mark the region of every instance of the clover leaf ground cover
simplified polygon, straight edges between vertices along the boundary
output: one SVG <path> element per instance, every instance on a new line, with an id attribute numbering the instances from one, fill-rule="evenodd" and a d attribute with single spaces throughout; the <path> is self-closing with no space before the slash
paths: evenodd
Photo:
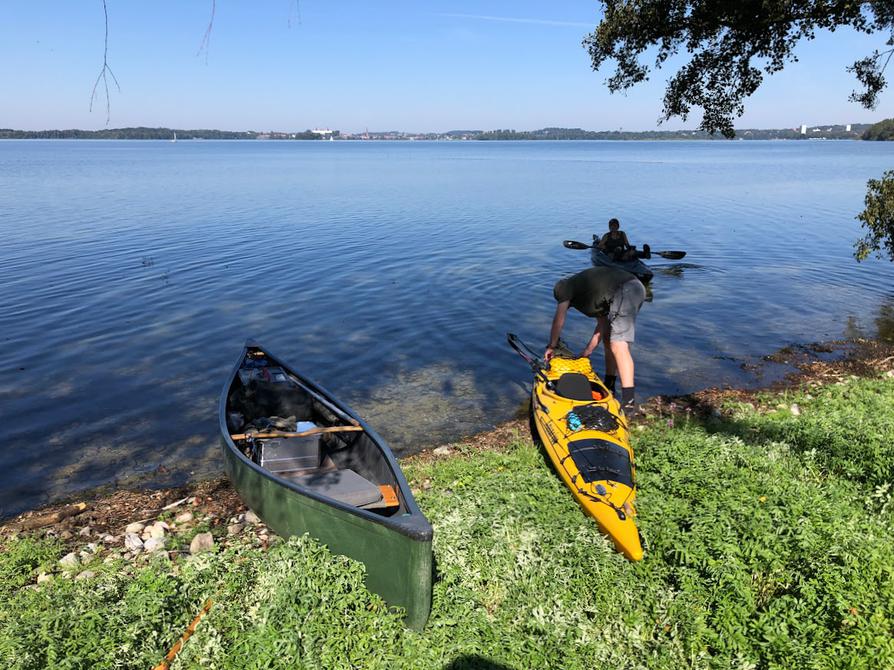
<path id="1" fill-rule="evenodd" d="M 741 404 L 728 417 L 702 422 L 677 418 L 672 428 L 662 419 L 635 433 L 638 470 L 640 525 L 647 542 L 646 559 L 634 565 L 617 554 L 578 508 L 538 448 L 524 435 L 498 452 L 464 452 L 452 458 L 408 463 L 406 473 L 413 482 L 432 482 L 417 498 L 435 527 L 436 580 L 431 620 L 422 634 L 406 630 L 382 601 L 363 587 L 362 565 L 333 555 L 307 537 L 283 541 L 265 552 L 245 544 L 173 563 L 161 557 L 143 568 L 122 562 L 98 565 L 91 579 L 33 584 L 38 570 L 57 561 L 63 549 L 47 541 L 17 540 L 0 556 L 0 657 L 9 668 L 149 668 L 157 664 L 210 596 L 216 602 L 171 668 L 687 668 L 894 668 L 894 507 L 891 484 L 894 455 L 894 381 L 862 378 L 805 393 L 765 396 L 762 411 Z"/>

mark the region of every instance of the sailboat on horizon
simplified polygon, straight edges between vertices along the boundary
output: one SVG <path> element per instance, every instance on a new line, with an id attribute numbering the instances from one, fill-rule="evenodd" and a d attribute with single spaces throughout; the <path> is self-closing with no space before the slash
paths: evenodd
<path id="1" fill-rule="evenodd" d="M 169 140 L 173 143 L 177 142 L 176 131 L 173 131 L 173 136 L 171 140 Z"/>

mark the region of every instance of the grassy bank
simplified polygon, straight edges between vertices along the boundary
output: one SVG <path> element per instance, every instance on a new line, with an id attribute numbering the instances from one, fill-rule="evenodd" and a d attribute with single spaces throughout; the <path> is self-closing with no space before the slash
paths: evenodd
<path id="1" fill-rule="evenodd" d="M 640 525 L 647 542 L 646 560 L 633 565 L 619 556 L 582 513 L 525 431 L 490 450 L 463 448 L 447 458 L 411 459 L 404 468 L 435 528 L 437 572 L 432 617 L 423 634 L 407 631 L 381 601 L 363 588 L 361 567 L 303 538 L 260 545 L 248 535 L 238 535 L 212 552 L 172 559 L 164 552 L 140 564 L 110 552 L 90 563 L 87 577 L 67 577 L 57 561 L 67 551 L 58 540 L 25 535 L 5 540 L 0 560 L 0 658 L 10 668 L 150 668 L 157 664 L 210 597 L 215 602 L 171 668 L 655 668 L 894 668 L 894 378 L 851 378 L 805 390 L 761 394 L 742 402 L 728 401 L 722 413 L 699 413 L 665 407 L 634 435 L 638 467 Z M 41 571 L 54 577 L 36 585 Z"/>

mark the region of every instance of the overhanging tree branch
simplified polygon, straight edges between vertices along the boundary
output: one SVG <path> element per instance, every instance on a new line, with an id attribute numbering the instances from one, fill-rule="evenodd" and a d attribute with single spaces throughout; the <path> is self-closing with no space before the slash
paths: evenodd
<path id="1" fill-rule="evenodd" d="M 104 86 L 104 90 L 106 99 L 106 109 L 107 113 L 106 120 L 106 126 L 110 121 L 110 99 L 107 75 L 109 74 L 120 92 L 120 85 L 117 80 L 108 63 L 108 37 L 109 33 L 108 26 L 108 13 L 106 0 L 102 0 L 105 23 L 104 50 L 103 65 L 97 78 L 92 91 L 90 102 L 89 111 L 92 112 L 94 100 L 96 96 L 98 85 L 102 82 Z"/>

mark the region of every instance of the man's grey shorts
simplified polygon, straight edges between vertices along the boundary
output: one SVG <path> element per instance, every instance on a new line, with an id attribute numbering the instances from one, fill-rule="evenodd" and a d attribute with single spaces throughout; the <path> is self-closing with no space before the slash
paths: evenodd
<path id="1" fill-rule="evenodd" d="M 620 286 L 615 292 L 611 300 L 608 318 L 610 325 L 610 339 L 632 343 L 635 338 L 635 323 L 636 317 L 645 299 L 645 286 L 637 279 L 631 279 Z"/>

